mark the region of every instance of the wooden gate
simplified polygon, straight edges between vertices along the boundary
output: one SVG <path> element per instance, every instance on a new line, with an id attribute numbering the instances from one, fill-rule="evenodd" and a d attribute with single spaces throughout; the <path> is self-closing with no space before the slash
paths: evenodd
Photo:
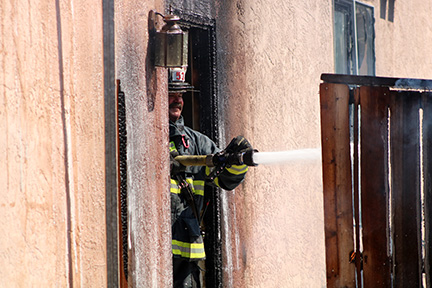
<path id="1" fill-rule="evenodd" d="M 323 176 L 327 280 L 327 287 L 432 287 L 431 255 L 432 251 L 431 219 L 432 211 L 432 80 L 408 79 L 323 74 L 321 78 L 323 82 L 320 86 Z"/>

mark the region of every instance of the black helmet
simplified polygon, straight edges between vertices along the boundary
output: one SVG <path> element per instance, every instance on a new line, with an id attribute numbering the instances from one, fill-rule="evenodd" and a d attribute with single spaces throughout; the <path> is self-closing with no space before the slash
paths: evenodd
<path id="1" fill-rule="evenodd" d="M 188 91 L 192 91 L 194 87 L 185 81 L 186 70 L 186 67 L 181 68 L 169 68 L 168 87 L 169 93 L 184 93 Z"/>

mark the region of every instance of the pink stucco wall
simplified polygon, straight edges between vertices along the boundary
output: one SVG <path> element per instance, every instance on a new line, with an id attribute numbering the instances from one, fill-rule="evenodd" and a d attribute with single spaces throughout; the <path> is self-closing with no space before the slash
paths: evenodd
<path id="1" fill-rule="evenodd" d="M 69 2 L 60 1 L 58 8 L 55 1 L 1 1 L 0 6 L 0 117 L 1 129 L 0 152 L 1 174 L 0 245 L 2 251 L 0 255 L 0 286 L 9 287 L 65 287 L 69 284 L 80 286 L 104 286 L 106 282 L 104 155 L 104 124 L 102 40 L 102 11 L 100 2 L 75 1 Z"/>
<path id="2" fill-rule="evenodd" d="M 432 1 L 426 1 L 417 0 L 407 1 L 394 1 L 394 20 L 389 22 L 389 5 L 386 6 L 385 19 L 380 17 L 380 1 L 375 0 L 366 2 L 376 7 L 375 13 L 376 21 L 375 27 L 376 33 L 375 47 L 376 49 L 376 75 L 381 76 L 432 79 L 432 53 L 430 50 L 432 35 L 432 22 L 430 16 L 432 12 Z"/>
<path id="3" fill-rule="evenodd" d="M 244 134 L 259 151 L 281 151 L 320 147 L 318 87 L 321 73 L 333 70 L 332 35 L 332 16 L 331 1 L 264 1 L 238 1 L 234 3 L 224 0 L 218 11 L 219 24 L 218 31 L 221 54 L 218 63 L 224 70 L 219 71 L 219 86 L 223 104 L 224 136 L 228 139 L 237 134 Z M 227 287 L 325 287 L 325 266 L 321 174 L 320 160 L 315 161 L 291 163 L 277 166 L 259 166 L 251 169 L 244 184 L 235 191 L 224 193 L 225 277 Z"/>

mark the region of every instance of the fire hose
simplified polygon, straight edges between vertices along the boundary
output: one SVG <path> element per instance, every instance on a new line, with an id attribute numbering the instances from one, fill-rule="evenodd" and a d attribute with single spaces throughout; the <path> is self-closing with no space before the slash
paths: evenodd
<path id="1" fill-rule="evenodd" d="M 243 165 L 251 166 L 279 164 L 294 164 L 300 162 L 305 163 L 313 161 L 321 161 L 321 148 L 314 148 L 294 150 L 271 152 L 260 152 L 257 150 L 252 148 L 238 153 L 228 153 L 224 151 L 208 155 L 180 155 L 174 158 L 184 166 L 198 166 L 219 167 L 223 167 L 233 165 Z"/>
<path id="2" fill-rule="evenodd" d="M 202 166 L 215 167 L 237 165 L 257 166 L 258 164 L 253 161 L 253 154 L 259 151 L 255 149 L 248 149 L 244 151 L 237 153 L 232 153 L 220 152 L 215 154 L 203 155 L 180 155 L 175 157 L 175 160 L 185 166 Z"/>

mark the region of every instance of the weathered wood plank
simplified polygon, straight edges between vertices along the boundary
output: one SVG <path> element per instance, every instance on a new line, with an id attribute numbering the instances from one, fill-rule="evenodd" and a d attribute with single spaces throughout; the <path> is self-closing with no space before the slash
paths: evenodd
<path id="1" fill-rule="evenodd" d="M 361 116 L 361 187 L 363 247 L 363 251 L 364 287 L 390 287 L 391 279 L 391 274 L 389 257 L 388 236 L 388 194 L 389 190 L 387 170 L 388 168 L 387 149 L 388 145 L 387 140 L 388 120 L 387 105 L 389 97 L 389 91 L 387 88 L 363 86 L 359 88 L 360 92 Z"/>
<path id="2" fill-rule="evenodd" d="M 320 85 L 321 105 L 322 152 L 324 199 L 326 250 L 327 282 L 327 287 L 356 287 L 355 282 L 355 268 L 353 264 L 349 263 L 349 257 L 352 250 L 353 252 L 353 223 L 352 200 L 351 179 L 349 124 L 349 88 L 345 85 L 324 83 Z"/>
<path id="3" fill-rule="evenodd" d="M 391 99 L 390 142 L 391 150 L 392 210 L 393 260 L 394 272 L 393 270 L 394 287 L 421 287 L 421 266 L 422 262 L 421 255 L 421 217 L 420 188 L 420 121 L 419 117 L 420 99 L 420 93 L 404 91 L 405 92 L 392 92 Z"/>

